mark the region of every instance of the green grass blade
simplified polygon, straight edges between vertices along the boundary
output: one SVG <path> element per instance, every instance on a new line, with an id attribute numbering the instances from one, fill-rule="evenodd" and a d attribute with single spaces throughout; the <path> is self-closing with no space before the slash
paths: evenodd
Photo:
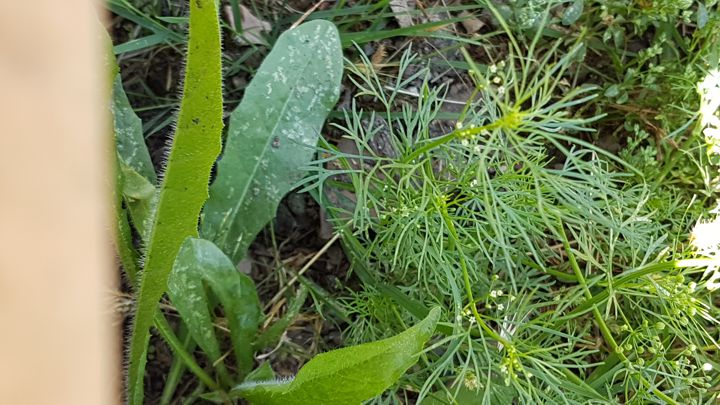
<path id="1" fill-rule="evenodd" d="M 128 378 L 128 400 L 130 404 L 141 404 L 143 400 L 143 378 L 149 337 L 158 302 L 166 289 L 168 275 L 181 244 L 187 236 L 197 236 L 197 217 L 207 197 L 207 186 L 211 168 L 220 150 L 222 125 L 221 48 L 217 8 L 214 0 L 195 0 L 190 3 L 190 21 L 187 67 L 181 104 L 174 141 L 168 160 L 163 182 L 157 197 L 157 205 L 146 253 L 145 265 L 137 298 L 135 321 L 130 343 Z"/>
<path id="2" fill-rule="evenodd" d="M 255 236 L 275 215 L 279 201 L 295 184 L 302 174 L 300 169 L 308 164 L 312 158 L 321 128 L 328 114 L 337 101 L 342 71 L 342 55 L 338 33 L 334 25 L 330 22 L 318 20 L 304 24 L 281 35 L 272 51 L 265 60 L 245 92 L 242 102 L 231 115 L 224 153 L 217 166 L 217 177 L 210 189 L 210 196 L 202 213 L 201 237 L 214 241 L 235 263 L 241 259 Z"/>
<path id="3" fill-rule="evenodd" d="M 168 43 L 182 43 L 184 39 L 182 35 L 168 28 L 156 20 L 140 11 L 126 0 L 109 0 L 108 5 L 109 9 L 114 13 L 137 24 L 142 27 L 151 31 L 156 34 L 163 35 L 168 38 Z"/>
<path id="4" fill-rule="evenodd" d="M 247 375 L 253 366 L 253 354 L 252 343 L 258 330 L 261 319 L 261 309 L 254 283 L 249 277 L 237 271 L 226 255 L 211 242 L 202 239 L 188 238 L 183 244 L 175 262 L 168 283 L 168 294 L 194 339 L 207 355 L 212 363 L 217 363 L 219 374 L 224 375 L 225 382 L 230 382 L 221 359 L 222 354 L 219 342 L 214 332 L 212 313 L 214 309 L 205 290 L 206 285 L 219 300 L 227 320 L 240 375 Z"/>
<path id="5" fill-rule="evenodd" d="M 113 205 L 115 216 L 115 242 L 118 255 L 126 276 L 131 283 L 135 283 L 138 272 L 138 263 L 139 259 L 136 251 L 133 245 L 132 233 L 130 225 L 128 221 L 128 212 L 122 203 L 123 198 L 121 188 L 124 183 L 124 178 L 123 174 L 119 168 L 120 164 L 118 156 L 115 160 L 115 166 L 116 180 L 113 192 Z"/>
<path id="6" fill-rule="evenodd" d="M 119 186 L 122 195 L 135 228 L 141 236 L 143 241 L 147 241 L 148 234 L 151 224 L 154 199 L 157 190 L 154 184 L 131 167 L 120 161 L 119 169 L 122 174 L 122 182 Z"/>
<path id="7" fill-rule="evenodd" d="M 425 319 L 413 327 L 391 338 L 336 350 L 318 355 L 303 367 L 292 381 L 284 381 L 252 382 L 240 385 L 230 395 L 239 395 L 257 404 L 274 405 L 308 405 L 322 403 L 345 404 L 358 404 L 379 394 L 396 382 L 418 359 L 423 347 L 433 334 L 440 315 L 440 308 L 434 308 Z"/>
<path id="8" fill-rule="evenodd" d="M 141 38 L 133 39 L 113 47 L 113 54 L 118 55 L 129 52 L 133 52 L 142 50 L 167 42 L 169 38 L 166 34 L 152 34 Z"/>
<path id="9" fill-rule="evenodd" d="M 230 0 L 230 4 L 233 17 L 235 23 L 233 28 L 236 32 L 241 33 L 243 28 L 242 25 L 243 18 L 239 4 L 237 0 Z"/>
<path id="10" fill-rule="evenodd" d="M 160 401 L 160 405 L 170 405 L 187 366 L 181 357 L 175 356 L 169 369 L 161 397 Z M 196 347 L 196 343 L 192 338 L 187 328 L 184 324 L 181 324 L 178 334 L 178 338 L 185 350 L 185 352 L 192 353 Z"/>
<path id="11" fill-rule="evenodd" d="M 199 380 L 213 390 L 220 391 L 219 385 L 214 381 L 210 375 L 205 372 L 186 349 L 184 344 L 174 333 L 170 325 L 161 312 L 155 312 L 155 326 L 163 337 L 168 345 L 174 353 L 177 359 L 179 359 L 197 376 Z"/>

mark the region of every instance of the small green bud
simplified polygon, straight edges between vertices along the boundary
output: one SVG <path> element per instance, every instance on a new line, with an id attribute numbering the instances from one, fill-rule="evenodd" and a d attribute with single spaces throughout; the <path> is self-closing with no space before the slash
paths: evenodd
<path id="1" fill-rule="evenodd" d="M 474 391 L 478 389 L 479 385 L 478 379 L 477 378 L 475 374 L 471 372 L 469 372 L 469 373 L 465 375 L 464 382 L 465 387 L 470 390 Z"/>

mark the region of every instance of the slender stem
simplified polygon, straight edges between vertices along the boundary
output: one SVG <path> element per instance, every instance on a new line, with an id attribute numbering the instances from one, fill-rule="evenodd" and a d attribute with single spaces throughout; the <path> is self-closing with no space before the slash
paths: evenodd
<path id="1" fill-rule="evenodd" d="M 673 150 L 670 155 L 667 162 L 664 166 L 662 171 L 656 180 L 655 179 L 653 190 L 657 189 L 662 183 L 670 172 L 676 165 L 682 152 L 683 151 L 688 149 L 692 142 L 696 140 L 695 134 L 699 132 L 701 129 L 702 124 L 699 118 L 691 134 L 682 144 L 677 150 Z"/>
<path id="2" fill-rule="evenodd" d="M 186 351 L 183 344 L 174 333 L 168 322 L 160 311 L 158 310 L 155 315 L 155 325 L 157 329 L 176 355 L 184 361 L 189 370 L 195 374 L 203 383 L 213 390 L 221 392 L 220 387 L 211 376 L 206 373 L 197 363 L 191 354 Z"/>
<path id="3" fill-rule="evenodd" d="M 584 276 L 572 252 L 569 241 L 565 232 L 563 222 L 559 220 L 559 231 L 565 249 L 572 268 L 577 278 L 579 283 L 584 290 L 584 294 L 588 300 L 592 300 L 592 294 L 589 289 Z M 625 362 L 628 367 L 632 370 L 634 367 L 627 357 L 623 354 L 616 342 L 610 330 L 602 317 L 600 312 L 596 306 L 593 306 L 592 311 L 596 321 L 604 338 L 611 348 L 621 361 Z M 651 387 L 650 383 L 641 375 L 637 375 L 641 383 L 652 390 L 654 394 L 664 401 L 670 404 L 676 404 L 678 403 L 661 391 L 656 387 Z"/>
<path id="4" fill-rule="evenodd" d="M 500 119 L 496 121 L 482 126 L 470 127 L 466 129 L 457 129 L 447 134 L 434 139 L 434 140 L 423 145 L 418 148 L 403 159 L 403 163 L 409 163 L 431 150 L 439 146 L 461 137 L 468 137 L 476 135 L 486 131 L 494 130 L 499 127 L 504 121 Z"/>
<path id="5" fill-rule="evenodd" d="M 636 270 L 624 273 L 614 277 L 611 283 L 614 288 L 622 286 L 640 277 L 661 271 L 675 268 L 698 267 L 704 267 L 720 265 L 720 260 L 716 259 L 686 259 L 682 260 L 650 264 Z M 600 304 L 610 297 L 607 289 L 584 302 L 567 315 L 558 319 L 561 320 L 567 320 L 583 314 L 588 311 L 594 306 Z"/>
<path id="6" fill-rule="evenodd" d="M 186 368 L 184 361 L 178 357 L 174 357 L 165 384 L 160 401 L 160 405 L 170 405 L 175 394 L 175 392 L 182 376 Z M 181 323 L 178 335 L 179 339 L 186 351 L 190 351 L 194 350 L 196 344 L 186 326 Z"/>
<path id="7" fill-rule="evenodd" d="M 116 208 L 116 218 L 117 222 L 116 235 L 117 252 L 123 269 L 128 280 L 133 284 L 134 284 L 137 278 L 138 271 L 137 266 L 138 260 L 138 256 L 132 244 L 132 234 L 125 210 L 121 208 Z"/>
<path id="8" fill-rule="evenodd" d="M 604 400 L 607 398 L 601 396 L 596 390 L 567 368 L 562 369 L 564 375 L 572 382 L 579 386 L 584 388 L 592 392 L 597 399 Z"/>
<path id="9" fill-rule="evenodd" d="M 459 237 L 456 229 L 448 214 L 447 207 L 444 201 L 440 201 L 436 206 L 437 206 L 450 234 L 451 239 L 452 239 L 457 247 L 461 269 L 467 297 L 470 304 L 470 308 L 473 315 L 479 326 L 493 339 L 501 343 L 507 348 L 513 347 L 512 343 L 498 334 L 485 323 L 478 312 L 473 295 L 466 261 L 459 242 Z"/>

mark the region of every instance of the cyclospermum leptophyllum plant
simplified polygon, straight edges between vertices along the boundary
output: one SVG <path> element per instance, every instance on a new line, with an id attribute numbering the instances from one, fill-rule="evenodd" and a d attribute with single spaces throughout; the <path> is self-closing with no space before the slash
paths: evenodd
<path id="1" fill-rule="evenodd" d="M 251 240 L 274 216 L 278 203 L 299 178 L 300 168 L 311 160 L 325 118 L 337 101 L 342 70 L 342 55 L 337 30 L 330 22 L 312 21 L 282 35 L 246 90 L 244 99 L 231 116 L 223 156 L 218 165 L 218 174 L 208 193 L 209 171 L 220 153 L 222 128 L 221 47 L 216 1 L 210 0 L 190 1 L 190 23 L 186 74 L 175 136 L 159 188 L 155 186 L 155 177 L 142 136 L 142 128 L 122 90 L 119 77 L 115 76 L 113 104 L 117 158 L 118 200 L 116 206 L 118 221 L 118 249 L 129 279 L 136 290 L 137 302 L 129 353 L 127 397 L 130 404 L 144 403 L 143 381 L 150 330 L 154 325 L 176 355 L 161 402 L 168 404 L 184 367 L 194 373 L 202 384 L 198 395 L 228 403 L 235 398 L 246 398 L 256 403 L 313 403 L 319 396 L 344 403 L 359 403 L 389 388 L 417 359 L 422 348 L 434 331 L 440 310 L 432 310 L 424 321 L 393 338 L 320 356 L 301 370 L 295 382 L 276 381 L 268 364 L 253 370 L 253 353 L 267 346 L 277 332 L 257 334 L 262 314 L 253 281 L 236 270 L 234 264 L 243 257 Z M 215 336 L 212 315 L 217 304 L 222 305 L 236 362 L 234 376 L 224 364 L 220 340 Z M 166 291 L 181 317 L 177 336 L 157 306 Z M 205 353 L 214 371 L 201 368 L 192 353 L 196 345 Z M 140 253 L 133 248 L 131 225 L 135 227 L 146 249 Z M 365 381 L 336 392 L 334 384 L 344 379 Z M 144 257 L 144 268 L 138 273 L 138 257 Z"/>
<path id="2" fill-rule="evenodd" d="M 403 97 L 403 89 L 414 80 L 408 68 L 417 66 L 410 51 L 400 59 L 395 77 L 379 77 L 368 58 L 348 69 L 363 105 L 378 108 L 370 117 L 354 103 L 346 113 L 346 125 L 338 125 L 346 140 L 354 143 L 354 153 L 341 152 L 329 145 L 317 170 L 315 194 L 342 233 L 344 245 L 363 287 L 338 301 L 355 321 L 348 328 L 345 339 L 360 342 L 390 333 L 394 326 L 422 315 L 422 303 L 439 303 L 449 310 L 439 332 L 448 335 L 423 357 L 424 367 L 398 384 L 402 392 L 390 392 L 375 402 L 388 404 L 408 391 L 417 392 L 419 404 L 567 403 L 711 403 L 716 396 L 707 389 L 715 385 L 717 310 L 698 276 L 715 264 L 704 259 L 694 259 L 680 241 L 668 245 L 667 240 L 684 241 L 682 221 L 689 209 L 683 202 L 666 206 L 654 200 L 652 188 L 639 179 L 644 174 L 612 154 L 584 141 L 583 133 L 597 128 L 596 110 L 584 108 L 598 95 L 598 88 L 571 85 L 574 69 L 586 46 L 582 41 L 558 53 L 560 41 L 538 50 L 541 32 L 529 43 L 516 39 L 505 26 L 510 53 L 502 52 L 503 62 L 480 69 L 468 52 L 463 52 L 476 88 L 453 130 L 439 136 L 433 133 L 443 108 L 443 88 L 432 87 L 430 71 L 414 70 L 424 80 L 415 100 Z M 385 125 L 372 125 L 381 116 Z M 379 135 L 385 147 L 376 148 Z"/>

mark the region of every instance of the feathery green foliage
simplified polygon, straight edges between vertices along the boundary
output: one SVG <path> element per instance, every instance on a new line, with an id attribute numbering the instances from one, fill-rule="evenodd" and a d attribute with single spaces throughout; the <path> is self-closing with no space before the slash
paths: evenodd
<path id="1" fill-rule="evenodd" d="M 322 202 L 342 229 L 348 250 L 365 245 L 361 254 L 350 255 L 361 279 L 367 267 L 377 280 L 344 298 L 345 311 L 355 319 L 346 332 L 351 342 L 381 338 L 416 317 L 411 302 L 451 309 L 441 321 L 451 326 L 438 354 L 429 353 L 423 358 L 424 370 L 404 377 L 404 385 L 437 402 L 475 395 L 477 402 L 577 403 L 626 401 L 684 403 L 709 389 L 715 355 L 698 347 L 718 347 L 713 333 L 717 314 L 707 283 L 697 276 L 717 264 L 712 260 L 686 260 L 694 253 L 684 245 L 693 222 L 712 199 L 685 199 L 687 190 L 673 186 L 676 180 L 655 183 L 658 172 L 635 166 L 592 143 L 598 129 L 603 130 L 609 117 L 592 107 L 606 102 L 601 87 L 574 84 L 592 42 L 581 31 L 574 43 L 543 38 L 544 32 L 531 27 L 549 25 L 547 11 L 518 33 L 502 11 L 487 7 L 506 34 L 510 55 L 481 69 L 467 52 L 465 56 L 476 90 L 452 130 L 442 133 L 433 132 L 445 99 L 445 89 L 432 85 L 428 75 L 413 101 L 399 91 L 423 72 L 409 78 L 405 70 L 418 63 L 406 52 L 393 79 L 386 80 L 375 72 L 369 59 L 349 66 L 358 97 L 370 98 L 380 108 L 369 116 L 354 105 L 338 128 L 358 153 L 341 152 L 328 146 L 312 187 L 323 189 Z M 383 135 L 393 152 L 379 151 L 373 142 Z M 338 190 L 351 191 L 354 200 L 344 200 Z M 372 126 L 378 117 L 388 125 Z M 667 121 L 682 127 L 685 122 Z"/>

